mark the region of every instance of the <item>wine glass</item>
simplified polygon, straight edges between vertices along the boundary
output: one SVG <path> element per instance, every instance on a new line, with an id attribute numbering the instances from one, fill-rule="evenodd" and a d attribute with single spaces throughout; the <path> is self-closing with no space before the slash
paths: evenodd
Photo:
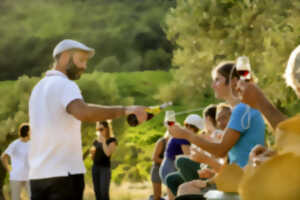
<path id="1" fill-rule="evenodd" d="M 249 58 L 246 56 L 242 56 L 238 57 L 238 58 L 236 62 L 236 68 L 237 72 L 240 76 L 240 79 L 243 80 L 250 80 L 251 78 L 251 68 Z"/>
<path id="2" fill-rule="evenodd" d="M 175 116 L 175 111 L 171 110 L 167 110 L 165 113 L 165 122 L 166 122 L 168 126 L 173 126 L 175 123 L 175 119 L 176 121 Z"/>

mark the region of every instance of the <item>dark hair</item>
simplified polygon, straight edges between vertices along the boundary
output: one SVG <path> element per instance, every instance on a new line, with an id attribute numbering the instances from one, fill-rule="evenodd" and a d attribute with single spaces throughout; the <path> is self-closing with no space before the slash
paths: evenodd
<path id="1" fill-rule="evenodd" d="M 109 126 L 109 123 L 106 121 L 98 121 L 100 122 L 96 122 L 96 129 L 97 131 L 100 125 L 102 125 L 105 129 L 106 127 L 109 137 L 112 137 L 113 136 L 113 132 L 111 132 L 111 130 Z"/>
<path id="2" fill-rule="evenodd" d="M 29 134 L 28 133 L 30 129 L 30 126 L 27 124 L 21 124 L 19 128 L 19 135 L 24 138 L 25 136 L 26 138 Z"/>
<path id="3" fill-rule="evenodd" d="M 229 84 L 229 79 L 231 75 L 231 79 L 235 78 L 239 79 L 240 76 L 238 75 L 235 65 L 236 64 L 232 61 L 226 61 L 221 63 L 213 70 L 216 72 L 220 74 L 225 77 L 225 83 L 226 85 Z"/>
<path id="4" fill-rule="evenodd" d="M 107 121 L 101 121 L 100 120 L 99 125 L 103 125 L 103 127 L 108 128 L 109 128 L 108 123 Z"/>
<path id="5" fill-rule="evenodd" d="M 210 117 L 214 126 L 216 126 L 217 122 L 216 124 L 216 115 L 217 105 L 213 104 L 212 104 L 210 105 L 209 105 L 204 109 L 203 114 L 204 117 Z"/>

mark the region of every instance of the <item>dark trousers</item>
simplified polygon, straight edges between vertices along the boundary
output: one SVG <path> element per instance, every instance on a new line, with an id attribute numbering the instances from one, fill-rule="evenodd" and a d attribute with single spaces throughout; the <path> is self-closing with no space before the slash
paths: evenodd
<path id="1" fill-rule="evenodd" d="M 105 167 L 94 165 L 93 164 L 92 170 L 92 174 L 94 189 L 96 200 L 109 200 L 109 192 L 111 176 L 111 171 L 110 167 Z"/>
<path id="2" fill-rule="evenodd" d="M 177 195 L 177 191 L 180 185 L 184 183 L 185 182 L 191 181 L 199 178 L 199 176 L 197 172 L 200 168 L 200 164 L 192 160 L 187 157 L 179 157 L 176 161 L 175 163 L 178 170 L 178 171 L 168 174 L 168 176 L 166 178 L 166 183 L 168 187 L 172 192 L 175 195 Z"/>
<path id="3" fill-rule="evenodd" d="M 31 200 L 82 200 L 83 198 L 84 184 L 84 175 L 82 174 L 78 174 L 74 175 L 70 175 L 66 177 L 56 177 L 52 178 L 40 179 L 30 180 L 31 192 Z"/>

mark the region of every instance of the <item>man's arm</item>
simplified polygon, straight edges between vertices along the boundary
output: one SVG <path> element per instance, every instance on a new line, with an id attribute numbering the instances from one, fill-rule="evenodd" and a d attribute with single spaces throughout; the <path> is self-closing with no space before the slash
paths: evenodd
<path id="1" fill-rule="evenodd" d="M 240 90 L 241 98 L 242 102 L 243 102 L 260 111 L 265 117 L 268 121 L 272 127 L 274 130 L 278 124 L 282 121 L 283 121 L 288 118 L 282 113 L 274 106 L 273 106 L 263 93 L 260 88 L 259 88 L 253 83 L 243 81 L 239 81 L 238 84 L 238 89 Z"/>
<path id="2" fill-rule="evenodd" d="M 136 114 L 140 122 L 145 121 L 147 115 L 143 107 L 141 106 L 131 106 L 127 107 L 121 106 L 107 106 L 88 104 L 84 102 L 84 101 L 80 99 L 77 99 L 68 104 L 66 111 L 72 115 L 77 119 L 84 122 L 94 122 L 101 121 L 109 119 L 113 119 L 133 113 Z"/>
<path id="3" fill-rule="evenodd" d="M 8 172 L 12 171 L 11 170 L 11 167 L 9 163 L 9 159 L 10 159 L 9 155 L 5 153 L 4 152 L 1 156 L 1 160 L 3 165 L 7 171 Z"/>
<path id="4" fill-rule="evenodd" d="M 261 102 L 259 106 L 259 109 L 268 121 L 274 130 L 275 130 L 278 124 L 283 121 L 287 119 L 287 116 L 282 113 L 269 102 L 265 96 L 264 98 L 260 100 Z"/>

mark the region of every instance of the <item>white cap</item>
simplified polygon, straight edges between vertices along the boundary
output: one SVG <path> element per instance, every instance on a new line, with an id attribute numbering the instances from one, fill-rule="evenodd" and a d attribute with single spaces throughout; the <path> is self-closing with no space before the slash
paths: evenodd
<path id="1" fill-rule="evenodd" d="M 65 51 L 73 49 L 77 49 L 88 52 L 90 58 L 94 56 L 95 52 L 95 50 L 94 49 L 87 46 L 77 41 L 69 39 L 65 39 L 57 44 L 53 51 L 53 58 L 54 58 L 59 54 Z"/>
<path id="2" fill-rule="evenodd" d="M 204 129 L 204 121 L 199 115 L 195 114 L 191 114 L 185 119 L 184 123 L 192 125 L 198 128 L 199 129 Z"/>

